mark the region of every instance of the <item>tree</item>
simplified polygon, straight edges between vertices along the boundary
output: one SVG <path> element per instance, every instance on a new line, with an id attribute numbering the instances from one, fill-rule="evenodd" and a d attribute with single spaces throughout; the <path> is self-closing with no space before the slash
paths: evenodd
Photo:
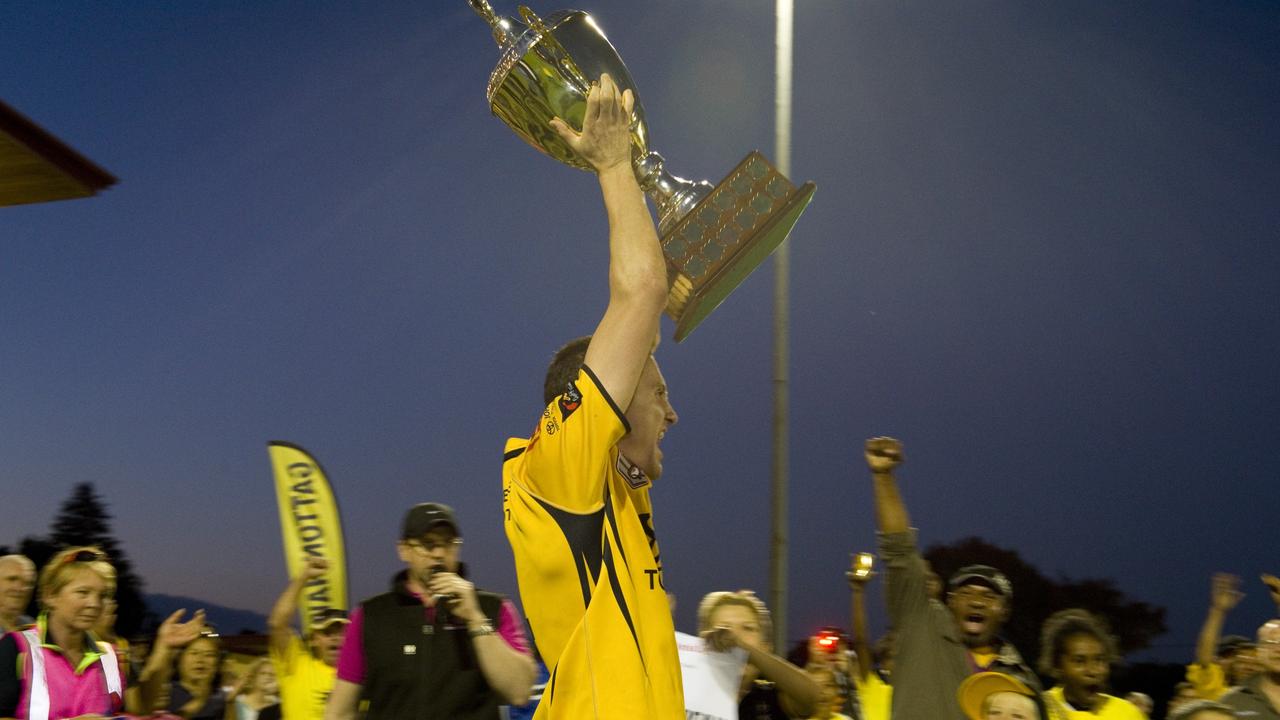
<path id="1" fill-rule="evenodd" d="M 63 504 L 52 525 L 50 538 L 46 541 L 35 538 L 23 539 L 24 552 L 41 567 L 52 554 L 38 544 L 43 543 L 50 547 L 59 549 L 70 546 L 89 545 L 98 547 L 106 554 L 117 573 L 116 599 L 118 604 L 117 629 L 119 634 L 126 637 L 136 634 L 143 624 L 147 610 L 142 594 L 143 582 L 133 571 L 132 565 L 120 545 L 111 533 L 110 523 L 111 517 L 105 504 L 97 494 L 92 483 L 79 483 L 74 487 L 71 495 Z M 29 553 L 28 541 L 32 542 Z"/>
<path id="2" fill-rule="evenodd" d="M 991 565 L 999 569 L 1011 580 L 1013 588 L 1012 613 L 1001 634 L 1017 646 L 1029 664 L 1034 665 L 1039 654 L 1041 625 L 1053 612 L 1068 608 L 1083 608 L 1106 619 L 1117 637 L 1122 653 L 1128 653 L 1148 647 L 1154 639 L 1166 631 L 1164 608 L 1128 598 L 1108 579 L 1049 579 L 1022 558 L 1016 551 L 996 546 L 978 537 L 968 537 L 953 543 L 931 545 L 924 554 L 943 581 L 961 567 L 973 564 Z"/>

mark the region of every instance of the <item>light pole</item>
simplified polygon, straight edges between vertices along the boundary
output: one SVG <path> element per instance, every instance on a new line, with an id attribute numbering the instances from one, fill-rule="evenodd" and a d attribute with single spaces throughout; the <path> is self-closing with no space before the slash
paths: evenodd
<path id="1" fill-rule="evenodd" d="M 785 239 L 773 253 L 775 274 L 773 332 L 773 367 L 772 510 L 770 556 L 771 585 L 769 594 L 773 617 L 774 647 L 780 654 L 786 649 L 787 592 L 789 420 L 789 243 Z M 774 156 L 778 170 L 785 176 L 790 176 L 791 79 L 792 73 L 793 0 L 776 0 L 776 45 L 775 143 Z"/>

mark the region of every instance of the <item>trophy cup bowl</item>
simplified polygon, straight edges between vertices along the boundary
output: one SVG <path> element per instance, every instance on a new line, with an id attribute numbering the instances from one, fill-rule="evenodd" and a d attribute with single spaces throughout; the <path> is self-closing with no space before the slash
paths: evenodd
<path id="1" fill-rule="evenodd" d="M 581 129 L 591 82 L 607 72 L 622 90 L 631 89 L 635 98 L 631 131 L 633 168 L 640 186 L 657 205 L 659 233 L 668 268 L 669 290 L 667 312 L 677 323 L 675 341 L 680 342 L 784 240 L 811 199 L 816 186 L 810 182 L 797 189 L 758 152 L 751 152 L 720 184 L 682 179 L 666 171 L 663 157 L 649 148 L 648 130 L 640 95 L 622 59 L 590 15 L 580 10 L 561 10 L 541 18 L 524 5 L 519 8 L 521 20 L 496 15 L 487 0 L 468 0 L 472 8 L 488 22 L 502 55 L 488 81 L 487 96 L 492 112 L 535 149 L 571 166 L 593 172 L 592 166 L 576 154 L 549 124 L 556 116 Z"/>

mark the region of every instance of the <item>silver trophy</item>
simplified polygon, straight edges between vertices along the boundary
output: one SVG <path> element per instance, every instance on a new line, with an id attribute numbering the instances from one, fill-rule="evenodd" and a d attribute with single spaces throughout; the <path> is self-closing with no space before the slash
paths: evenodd
<path id="1" fill-rule="evenodd" d="M 798 189 L 758 152 L 753 151 L 718 184 L 683 179 L 667 172 L 662 156 L 649 149 L 648 132 L 640 96 L 623 61 L 590 15 L 579 10 L 561 10 L 541 18 L 524 5 L 519 8 L 521 19 L 497 16 L 487 0 L 469 0 L 470 6 L 488 22 L 502 55 L 488 82 L 487 95 L 493 112 L 532 147 L 568 165 L 592 171 L 590 164 L 576 154 L 549 124 L 557 116 L 580 131 L 591 81 L 607 72 L 622 90 L 631 89 L 635 98 L 632 130 L 633 166 L 638 182 L 657 207 L 663 253 L 667 260 L 670 288 L 666 312 L 676 321 L 675 341 L 680 342 L 784 240 L 811 199 L 816 186 L 810 181 Z"/>

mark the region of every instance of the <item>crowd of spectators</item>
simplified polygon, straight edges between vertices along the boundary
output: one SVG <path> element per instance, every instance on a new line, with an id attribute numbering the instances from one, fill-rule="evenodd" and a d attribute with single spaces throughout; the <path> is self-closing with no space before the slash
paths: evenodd
<path id="1" fill-rule="evenodd" d="M 391 593 L 363 602 L 351 615 L 336 609 L 318 611 L 303 635 L 290 627 L 305 586 L 329 568 L 324 559 L 308 558 L 270 611 L 267 655 L 231 663 L 202 611 L 177 611 L 161 622 L 155 636 L 128 641 L 115 633 L 114 570 L 106 556 L 93 547 L 66 547 L 40 569 L 21 555 L 0 558 L 0 718 L 108 718 L 129 715 L 167 720 L 334 720 L 358 717 L 530 717 L 539 697 L 531 692 L 537 672 L 545 684 L 546 668 L 536 661 L 516 607 L 506 599 L 477 589 L 464 579 L 457 517 L 444 504 L 426 503 L 409 509 L 397 549 L 405 568 L 393 581 Z M 773 651 L 769 609 L 750 591 L 708 593 L 698 607 L 698 630 L 712 652 L 741 651 L 746 659 L 738 692 L 741 720 L 812 718 L 816 720 L 1100 720 L 1280 718 L 1280 620 L 1263 621 L 1254 638 L 1221 634 L 1227 616 L 1243 598 L 1238 577 L 1220 573 L 1211 577 L 1208 611 L 1183 681 L 1171 688 L 1141 688 L 1121 697 L 1108 693 L 1111 670 L 1123 658 L 1106 619 L 1079 608 L 1063 608 L 1044 621 L 1034 672 L 1000 632 L 1016 609 L 1015 588 L 998 568 L 966 565 L 943 582 L 920 556 L 894 473 L 902 460 L 901 444 L 878 437 L 867 442 L 866 457 L 872 474 L 883 572 L 858 559 L 845 575 L 850 593 L 850 631 L 824 627 L 809 638 L 803 664 L 794 664 Z M 875 643 L 868 635 L 867 587 L 883 573 L 890 631 Z M 1280 579 L 1265 574 L 1261 578 L 1280 610 Z M 413 711 L 409 708 L 448 702 L 448 712 Z M 1151 695 L 1170 698 L 1158 717 Z M 38 590 L 36 618 L 24 614 Z"/>

